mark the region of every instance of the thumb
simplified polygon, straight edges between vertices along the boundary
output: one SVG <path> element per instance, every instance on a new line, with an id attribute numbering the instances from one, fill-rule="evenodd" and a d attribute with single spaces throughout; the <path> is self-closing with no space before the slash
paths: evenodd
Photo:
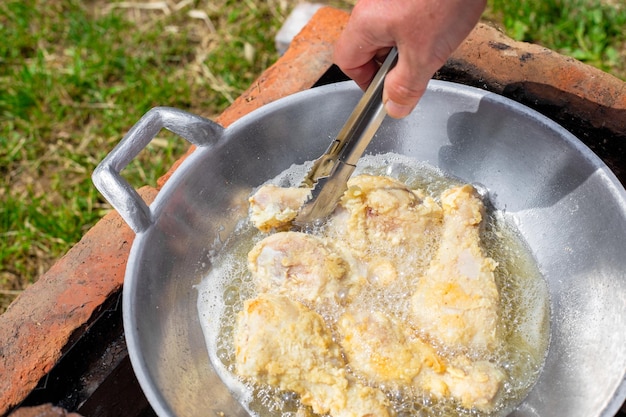
<path id="1" fill-rule="evenodd" d="M 428 82 L 432 74 L 420 70 L 419 66 L 411 64 L 406 55 L 399 54 L 397 65 L 389 71 L 385 79 L 383 94 L 383 102 L 388 115 L 394 118 L 402 118 L 408 115 L 417 104 L 419 100 L 425 92 Z"/>

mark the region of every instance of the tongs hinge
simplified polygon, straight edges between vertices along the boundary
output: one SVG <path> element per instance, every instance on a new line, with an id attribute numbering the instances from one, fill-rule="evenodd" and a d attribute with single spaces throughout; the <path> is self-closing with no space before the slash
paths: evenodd
<path id="1" fill-rule="evenodd" d="M 325 153 L 315 161 L 302 183 L 302 187 L 313 188 L 311 196 L 301 208 L 294 222 L 297 226 L 305 227 L 325 218 L 333 211 L 347 186 L 347 182 L 368 145 L 381 124 L 386 114 L 382 100 L 382 93 L 386 74 L 395 64 L 398 58 L 397 49 L 393 47 L 367 89 L 337 136 L 331 143 Z"/>

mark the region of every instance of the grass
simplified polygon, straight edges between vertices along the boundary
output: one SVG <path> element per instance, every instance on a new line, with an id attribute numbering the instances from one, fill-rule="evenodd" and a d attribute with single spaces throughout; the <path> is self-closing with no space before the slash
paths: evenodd
<path id="1" fill-rule="evenodd" d="M 216 1 L 152 2 L 154 9 L 145 8 L 146 3 L 66 0 L 4 0 L 0 5 L 0 112 L 0 312 L 24 288 L 31 283 L 76 242 L 109 209 L 91 184 L 90 175 L 94 167 L 115 145 L 126 131 L 151 107 L 161 105 L 183 108 L 208 117 L 217 115 L 277 58 L 272 38 L 293 5 L 284 1 Z M 153 184 L 189 146 L 182 140 L 163 133 L 123 173 L 133 185 Z"/>
<path id="2" fill-rule="evenodd" d="M 3 0 L 0 4 L 0 171 L 0 312 L 26 287 L 33 282 L 76 242 L 109 209 L 92 185 L 90 176 L 95 166 L 146 111 L 156 105 L 174 106 L 211 118 L 223 111 L 266 68 L 277 59 L 273 38 L 297 0 L 195 0 L 127 2 L 96 0 Z M 485 17 L 501 23 L 511 37 L 538 43 L 586 61 L 625 79 L 624 58 L 624 8 L 592 3 L 588 0 L 556 1 L 521 1 L 491 0 Z M 154 183 L 188 147 L 182 140 L 163 133 L 124 171 L 124 176 L 135 186 Z M 332 5 L 348 8 L 354 0 L 335 0 Z"/>

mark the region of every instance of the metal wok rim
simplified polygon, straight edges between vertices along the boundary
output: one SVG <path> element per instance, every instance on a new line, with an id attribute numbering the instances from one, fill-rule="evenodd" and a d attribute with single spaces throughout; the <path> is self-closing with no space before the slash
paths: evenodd
<path id="1" fill-rule="evenodd" d="M 160 416 L 170 416 L 174 415 L 166 400 L 159 391 L 151 375 L 148 365 L 141 353 L 141 347 L 136 332 L 139 327 L 135 319 L 135 292 L 141 266 L 140 252 L 143 246 L 147 244 L 151 227 L 137 235 L 130 250 L 125 276 L 122 305 L 123 311 L 123 321 L 130 360 L 139 383 L 147 399 L 154 410 Z M 431 80 L 427 90 L 432 93 L 441 92 L 458 94 L 479 100 L 486 100 L 496 103 L 541 123 L 556 133 L 574 150 L 585 157 L 597 170 L 601 170 L 609 180 L 607 184 L 613 188 L 612 193 L 619 197 L 621 210 L 626 213 L 626 190 L 613 173 L 600 158 L 578 139 L 563 127 L 540 113 L 508 98 L 473 87 L 444 81 Z M 296 103 L 333 91 L 337 92 L 358 90 L 357 86 L 351 81 L 318 87 L 288 96 L 266 105 L 244 116 L 226 128 L 225 132 L 238 130 L 245 126 L 249 120 L 279 111 Z M 193 166 L 206 149 L 199 147 L 186 158 L 159 192 L 150 208 L 154 218 L 158 219 L 164 204 L 170 196 L 170 192 L 181 184 L 185 177 L 187 168 Z M 601 412 L 601 416 L 606 417 L 614 416 L 626 399 L 626 375 L 621 382 Z"/>

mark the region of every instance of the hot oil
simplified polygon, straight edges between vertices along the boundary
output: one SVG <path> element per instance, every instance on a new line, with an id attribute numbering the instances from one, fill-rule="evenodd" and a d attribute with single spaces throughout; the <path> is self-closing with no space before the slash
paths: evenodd
<path id="1" fill-rule="evenodd" d="M 537 378 L 547 350 L 549 333 L 549 303 L 547 286 L 523 240 L 502 212 L 488 210 L 481 236 L 487 255 L 498 262 L 495 275 L 501 298 L 501 318 L 498 329 L 504 342 L 496 351 L 478 354 L 475 359 L 486 359 L 498 364 L 506 371 L 507 377 L 493 413 L 487 414 L 461 408 L 451 401 L 434 401 L 426 394 L 409 389 L 402 391 L 386 390 L 397 416 L 439 417 L 464 415 L 479 416 L 500 416 L 508 414 L 514 406 L 523 400 Z M 228 241 L 213 261 L 214 268 L 199 287 L 199 311 L 212 363 L 226 384 L 243 399 L 244 404 L 252 414 L 260 416 L 294 416 L 301 405 L 294 394 L 281 392 L 271 387 L 242 381 L 235 376 L 233 337 L 237 313 L 242 309 L 244 301 L 257 295 L 247 268 L 247 254 L 256 242 L 267 236 L 255 230 L 250 223 L 243 223 Z M 436 199 L 443 190 L 461 184 L 458 180 L 447 177 L 431 167 L 419 165 L 405 157 L 392 155 L 363 158 L 356 172 L 395 177 L 413 189 L 421 189 Z M 411 283 L 388 287 L 359 295 L 359 302 L 401 318 L 407 312 Z M 301 177 L 301 167 L 296 167 L 271 181 L 282 186 L 298 186 L 292 179 Z M 331 327 L 343 310 L 343 306 L 339 304 L 334 308 L 326 306 L 319 312 Z M 439 353 L 445 356 L 455 354 L 442 348 Z M 414 271 L 414 275 L 419 276 L 424 271 Z"/>
<path id="2" fill-rule="evenodd" d="M 509 376 L 504 388 L 506 396 L 517 402 L 521 401 L 527 393 L 538 376 L 548 348 L 550 319 L 549 308 L 549 296 L 547 284 L 541 275 L 528 247 L 515 229 L 503 217 L 501 212 L 492 212 L 487 219 L 485 230 L 481 237 L 488 254 L 499 263 L 495 276 L 501 298 L 501 316 L 499 331 L 505 342 L 502 348 L 495 355 L 496 362 L 502 364 Z"/>

